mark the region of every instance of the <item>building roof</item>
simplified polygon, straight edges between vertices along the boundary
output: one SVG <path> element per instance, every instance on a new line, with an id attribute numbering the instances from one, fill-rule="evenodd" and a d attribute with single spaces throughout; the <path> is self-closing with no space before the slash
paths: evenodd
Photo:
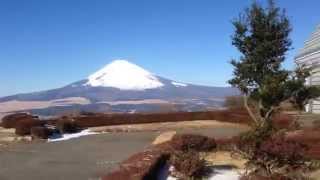
<path id="1" fill-rule="evenodd" d="M 318 26 L 314 32 L 311 35 L 307 41 L 305 41 L 304 46 L 298 53 L 298 56 L 297 54 L 296 59 L 312 53 L 319 52 L 320 50 L 320 25 L 318 25 Z"/>

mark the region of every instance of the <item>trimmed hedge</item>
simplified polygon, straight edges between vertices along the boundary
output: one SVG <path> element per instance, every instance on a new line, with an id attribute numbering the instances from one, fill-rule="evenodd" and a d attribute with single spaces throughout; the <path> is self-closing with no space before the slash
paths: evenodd
<path id="1" fill-rule="evenodd" d="M 168 146 L 163 144 L 146 149 L 145 151 L 137 153 L 133 155 L 126 160 L 122 162 L 117 170 L 113 171 L 105 176 L 102 177 L 102 180 L 146 180 L 157 179 L 157 175 L 159 171 L 165 164 L 169 159 L 170 158 L 170 154 L 168 152 Z"/>
<path id="2" fill-rule="evenodd" d="M 119 168 L 106 175 L 102 177 L 102 180 L 144 180 L 157 179 L 156 177 L 159 171 L 170 159 L 173 153 L 178 152 L 172 147 L 177 147 L 175 143 L 177 142 L 173 139 L 171 141 L 149 147 L 145 151 L 137 153 L 133 155 L 126 160 L 120 163 Z M 179 144 L 183 144 L 188 143 L 187 137 L 193 136 L 193 142 L 198 142 L 195 144 L 199 144 L 199 141 L 194 139 L 198 139 L 214 140 L 205 136 L 191 135 L 177 135 L 176 138 L 180 139 L 177 141 L 182 142 L 180 141 L 182 138 L 184 143 L 179 143 Z M 198 145 L 196 149 L 207 149 L 207 145 Z"/>
<path id="3" fill-rule="evenodd" d="M 19 121 L 29 119 L 38 119 L 38 117 L 37 116 L 33 116 L 29 114 L 25 113 L 18 113 L 14 114 L 11 114 L 4 117 L 3 116 L 2 123 L 2 127 L 7 128 L 15 128 Z"/>
<path id="4" fill-rule="evenodd" d="M 72 119 L 68 117 L 62 117 L 62 119 L 60 119 L 56 122 L 56 126 L 59 131 L 63 134 L 64 133 L 74 133 L 78 131 L 79 131 L 79 129 L 75 121 Z"/>
<path id="5" fill-rule="evenodd" d="M 17 122 L 16 126 L 15 127 L 15 133 L 18 135 L 22 136 L 26 135 L 30 135 L 31 133 L 31 128 L 34 127 L 39 126 L 43 126 L 45 125 L 45 121 L 38 120 L 34 119 L 24 119 L 22 120 Z"/>
<path id="6" fill-rule="evenodd" d="M 37 126 L 36 127 L 32 127 L 31 130 L 31 134 L 32 138 L 37 139 L 48 139 L 49 136 L 52 135 L 52 130 L 47 128 L 48 127 Z"/>
<path id="7" fill-rule="evenodd" d="M 225 110 L 202 112 L 181 112 L 167 113 L 133 114 L 105 114 L 85 115 L 74 117 L 75 122 L 78 126 L 83 128 L 88 127 L 107 126 L 112 125 L 135 124 L 151 123 L 168 122 L 188 121 L 199 120 L 216 120 L 226 122 L 248 124 L 251 122 L 250 118 L 245 110 L 239 109 L 235 109 L 233 110 Z"/>

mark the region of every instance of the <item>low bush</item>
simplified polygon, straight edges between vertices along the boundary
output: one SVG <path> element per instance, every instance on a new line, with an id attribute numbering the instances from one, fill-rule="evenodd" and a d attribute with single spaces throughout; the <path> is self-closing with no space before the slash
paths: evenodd
<path id="1" fill-rule="evenodd" d="M 58 120 L 56 124 L 57 128 L 60 132 L 60 133 L 64 134 L 62 133 L 74 133 L 79 131 L 79 128 L 74 120 L 68 117 L 62 117 L 62 118 Z"/>
<path id="2" fill-rule="evenodd" d="M 283 133 L 276 133 L 270 135 L 270 134 L 260 138 L 255 136 L 255 134 L 250 136 L 248 135 L 241 137 L 239 142 L 237 145 L 240 152 L 248 161 L 247 166 L 248 170 L 254 172 L 258 175 L 269 177 L 275 174 L 286 175 L 284 176 L 296 178 L 303 178 L 304 172 L 308 169 L 307 165 L 309 161 L 306 156 L 306 153 L 308 149 L 306 145 L 297 141 L 287 139 Z"/>
<path id="3" fill-rule="evenodd" d="M 315 120 L 311 123 L 313 124 L 313 128 L 319 130 L 320 128 L 320 120 Z"/>
<path id="4" fill-rule="evenodd" d="M 305 164 L 306 159 L 305 156 L 304 156 L 307 150 L 307 146 L 303 144 L 296 141 L 287 140 L 282 136 L 276 136 L 269 139 L 265 142 L 257 149 L 254 157 L 263 161 L 276 162 L 276 167 L 268 167 L 271 168 L 281 168 L 285 166 L 287 166 L 287 171 L 291 171 L 295 169 L 296 168 L 303 167 Z M 270 172 L 272 172 L 272 169 L 270 169 Z M 273 164 L 269 163 L 271 164 L 269 165 L 275 165 Z"/>
<path id="5" fill-rule="evenodd" d="M 18 122 L 22 120 L 29 119 L 38 119 L 38 117 L 30 115 L 31 114 L 23 113 L 17 113 L 15 114 L 11 114 L 4 117 L 3 116 L 2 123 L 2 127 L 7 128 L 15 128 Z"/>
<path id="6" fill-rule="evenodd" d="M 168 160 L 170 156 L 168 152 L 168 147 L 165 142 L 164 144 L 153 146 L 141 152 L 135 154 L 120 163 L 119 168 L 114 170 L 105 176 L 102 177 L 102 180 L 139 180 L 146 180 L 157 179 L 158 172 L 164 167 Z"/>
<path id="7" fill-rule="evenodd" d="M 31 133 L 31 128 L 34 127 L 39 126 L 43 126 L 45 123 L 45 121 L 38 120 L 34 119 L 24 119 L 19 121 L 18 121 L 15 127 L 15 133 L 18 135 L 24 136 L 25 135 L 30 135 Z"/>
<path id="8" fill-rule="evenodd" d="M 320 160 L 320 131 L 316 129 L 310 128 L 306 128 L 301 130 L 290 132 L 292 133 L 288 133 L 286 137 L 289 140 L 299 142 L 307 145 L 308 147 L 308 151 L 307 149 L 306 155 L 308 158 Z"/>
<path id="9" fill-rule="evenodd" d="M 272 121 L 274 128 L 279 129 L 287 129 L 292 130 L 299 129 L 300 127 L 299 123 L 297 121 L 296 122 L 292 116 L 285 114 L 279 114 L 275 115 Z"/>
<path id="10" fill-rule="evenodd" d="M 198 152 L 192 151 L 183 152 L 181 151 L 175 151 L 171 156 L 170 160 L 170 164 L 174 167 L 173 176 L 182 179 L 199 179 L 206 175 L 205 160 L 201 159 Z"/>
<path id="11" fill-rule="evenodd" d="M 307 128 L 302 130 L 294 131 L 292 133 L 288 133 L 287 138 L 288 139 L 294 141 L 295 141 L 306 144 L 311 145 L 315 144 L 320 143 L 320 131 Z"/>
<path id="12" fill-rule="evenodd" d="M 214 150 L 217 146 L 215 140 L 212 138 L 208 138 L 207 136 L 188 134 L 184 134 L 180 135 L 176 135 L 172 138 L 171 143 L 170 143 L 173 150 L 177 150 L 186 152 L 191 150 L 194 151 L 201 151 L 203 152 L 210 151 Z"/>
<path id="13" fill-rule="evenodd" d="M 49 136 L 52 135 L 53 131 L 52 133 L 52 130 L 48 129 L 47 127 L 39 126 L 35 126 L 37 127 L 32 127 L 31 130 L 31 134 L 32 138 L 36 139 L 40 138 L 38 139 L 48 139 Z"/>

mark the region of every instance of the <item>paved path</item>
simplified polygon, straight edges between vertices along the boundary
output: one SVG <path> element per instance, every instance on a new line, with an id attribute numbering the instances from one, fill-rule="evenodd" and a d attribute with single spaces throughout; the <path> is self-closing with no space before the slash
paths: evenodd
<path id="1" fill-rule="evenodd" d="M 94 135 L 72 140 L 50 143 L 17 144 L 4 151 L 0 151 L 0 180 L 16 180 L 20 179 L 29 180 L 79 180 L 96 179 L 100 175 L 109 171 L 117 165 L 117 162 L 125 159 L 132 154 L 141 150 L 153 141 L 157 134 L 149 132 L 147 133 L 130 133 L 130 135 L 124 133 L 108 134 Z"/>

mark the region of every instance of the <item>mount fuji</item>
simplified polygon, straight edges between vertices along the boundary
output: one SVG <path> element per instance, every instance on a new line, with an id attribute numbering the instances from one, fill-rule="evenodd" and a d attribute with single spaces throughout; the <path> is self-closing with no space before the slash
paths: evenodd
<path id="1" fill-rule="evenodd" d="M 0 98 L 0 114 L 25 111 L 40 115 L 55 115 L 73 112 L 85 111 L 88 112 L 148 112 L 171 111 L 194 111 L 221 108 L 223 105 L 225 97 L 239 94 L 238 90 L 230 87 L 213 87 L 196 85 L 175 81 L 158 76 L 136 65 L 125 60 L 116 60 L 84 79 L 63 87 L 56 89 L 24 94 L 19 94 Z"/>

